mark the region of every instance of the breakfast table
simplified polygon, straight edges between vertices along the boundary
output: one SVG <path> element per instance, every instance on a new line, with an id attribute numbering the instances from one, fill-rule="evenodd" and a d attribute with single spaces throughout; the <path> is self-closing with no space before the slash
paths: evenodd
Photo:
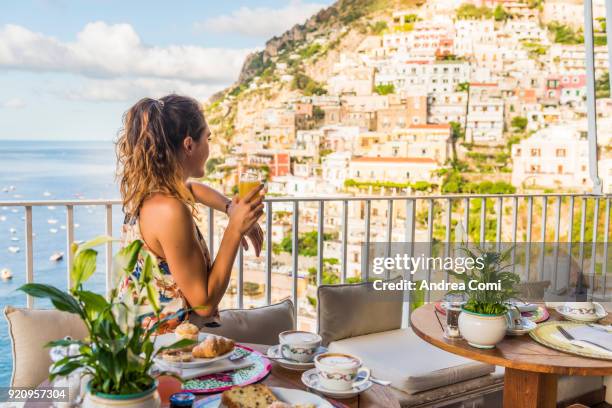
<path id="1" fill-rule="evenodd" d="M 371 388 L 354 398 L 338 400 L 330 400 L 331 404 L 337 406 L 346 406 L 352 408 L 400 408 L 399 402 L 388 388 L 374 383 Z M 293 389 L 306 390 L 306 386 L 302 383 L 301 379 L 302 371 L 289 370 L 282 367 L 273 360 L 271 373 L 261 382 L 269 387 L 280 387 Z M 258 344 L 240 343 L 265 355 L 270 346 Z M 51 406 L 51 403 L 42 403 L 26 402 L 25 408 L 46 408 Z M 46 380 L 38 387 L 43 388 L 50 388 L 50 383 Z M 197 401 L 208 396 L 206 395 L 197 395 Z"/>
<path id="2" fill-rule="evenodd" d="M 413 311 L 410 318 L 412 330 L 423 340 L 445 351 L 485 363 L 505 367 L 503 401 L 504 408 L 556 408 L 557 380 L 559 375 L 592 376 L 601 376 L 612 375 L 612 361 L 577 356 L 552 349 L 538 343 L 528 335 L 518 336 L 507 336 L 492 349 L 483 349 L 472 347 L 464 340 L 448 340 L 444 336 L 445 317 L 437 318 L 434 304 L 426 304 Z M 560 315 L 555 311 L 549 309 L 550 321 L 561 320 Z M 610 323 L 612 319 L 608 317 L 603 323 Z"/>

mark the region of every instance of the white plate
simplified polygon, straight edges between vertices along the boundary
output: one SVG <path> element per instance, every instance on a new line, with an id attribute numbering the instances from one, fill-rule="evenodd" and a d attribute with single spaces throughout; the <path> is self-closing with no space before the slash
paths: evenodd
<path id="1" fill-rule="evenodd" d="M 309 363 L 304 363 L 296 362 L 288 360 L 282 358 L 279 345 L 276 345 L 269 348 L 266 354 L 277 362 L 283 367 L 290 370 L 302 371 L 307 370 L 314 367 L 314 361 Z M 320 346 L 316 351 L 313 357 L 319 354 L 327 352 L 328 350 L 326 347 Z"/>
<path id="2" fill-rule="evenodd" d="M 160 356 L 158 356 L 153 360 L 158 360 L 167 365 L 179 368 L 192 368 L 201 367 L 217 361 L 225 359 L 232 355 L 233 349 L 227 353 L 213 358 L 195 358 L 191 361 L 187 362 L 173 362 L 165 360 Z M 156 351 L 161 347 L 170 345 L 179 340 L 174 333 L 168 333 L 157 336 L 154 341 L 154 350 Z M 207 334 L 205 333 L 199 333 L 198 340 L 200 343 L 206 338 Z"/>
<path id="3" fill-rule="evenodd" d="M 563 305 L 556 306 L 555 310 L 565 318 L 568 320 L 577 322 L 586 323 L 592 323 L 600 320 L 606 317 L 608 314 L 603 306 L 597 302 L 593 302 L 596 312 L 595 314 L 585 315 L 581 315 L 570 313 L 567 311 L 565 306 Z"/>
<path id="4" fill-rule="evenodd" d="M 270 387 L 271 390 L 280 401 L 290 404 L 311 404 L 318 408 L 333 408 L 332 405 L 321 397 L 312 393 L 300 390 L 277 387 Z M 217 395 L 203 400 L 205 402 L 196 402 L 195 405 L 198 408 L 222 408 L 221 401 L 221 395 Z"/>
<path id="5" fill-rule="evenodd" d="M 302 382 L 310 389 L 316 392 L 335 399 L 343 399 L 352 398 L 369 389 L 374 384 L 370 381 L 367 381 L 357 387 L 353 387 L 351 390 L 345 391 L 328 390 L 328 389 L 322 387 L 320 383 L 318 374 L 316 369 L 310 369 L 302 374 Z"/>
<path id="6" fill-rule="evenodd" d="M 516 336 L 523 335 L 529 332 L 537 327 L 536 323 L 530 320 L 525 318 L 521 318 L 522 324 L 522 328 L 520 329 L 512 329 L 508 328 L 505 333 L 508 335 Z"/>

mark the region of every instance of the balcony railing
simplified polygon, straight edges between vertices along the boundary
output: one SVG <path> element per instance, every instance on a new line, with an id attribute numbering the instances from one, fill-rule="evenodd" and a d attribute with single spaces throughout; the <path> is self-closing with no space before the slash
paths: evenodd
<path id="1" fill-rule="evenodd" d="M 370 246 L 376 242 L 384 242 L 389 252 L 393 242 L 453 242 L 457 224 L 466 232 L 464 239 L 476 242 L 509 242 L 542 245 L 542 255 L 545 242 L 566 242 L 571 247 L 575 242 L 593 244 L 589 266 L 590 290 L 594 293 L 599 288 L 599 298 L 608 299 L 606 275 L 610 273 L 611 263 L 608 259 L 608 245 L 610 234 L 610 209 L 612 195 L 570 194 L 503 194 L 505 195 L 377 196 L 290 197 L 272 197 L 265 200 L 266 215 L 281 212 L 290 215 L 292 245 L 290 269 L 291 288 L 290 297 L 297 305 L 298 295 L 299 262 L 298 247 L 300 230 L 317 231 L 316 286 L 320 285 L 323 279 L 325 252 L 325 231 L 332 229 L 339 234 L 335 242 L 339 248 L 339 281 L 344 283 L 349 276 L 348 245 L 361 245 L 364 258 L 370 257 Z M 121 205 L 120 200 L 84 200 L 54 201 L 0 201 L 0 206 L 25 208 L 25 283 L 34 282 L 33 226 L 32 219 L 32 208 L 46 206 L 64 207 L 66 211 L 66 265 L 68 286 L 73 260 L 69 248 L 74 239 L 74 208 L 80 206 L 101 206 L 105 208 L 105 234 L 118 236 L 119 231 L 113 231 L 113 209 Z M 272 303 L 273 244 L 264 244 L 265 305 Z M 236 306 L 244 307 L 244 253 L 241 247 L 238 254 L 236 269 Z M 214 211 L 209 208 L 207 218 L 207 241 L 213 258 L 222 223 L 216 223 Z M 113 244 L 107 243 L 104 250 L 106 291 L 111 289 Z M 273 215 L 262 220 L 266 243 L 272 243 Z M 528 277 L 533 264 L 528 250 L 521 267 Z M 580 266 L 588 255 L 588 251 L 580 247 Z M 33 299 L 27 297 L 27 307 L 33 307 Z M 368 265 L 368 259 L 360 259 L 361 265 Z M 538 266 L 544 268 L 543 255 Z M 429 291 L 425 300 L 431 300 Z M 307 212 L 311 217 L 300 216 Z M 448 244 L 444 250 L 447 256 Z"/>

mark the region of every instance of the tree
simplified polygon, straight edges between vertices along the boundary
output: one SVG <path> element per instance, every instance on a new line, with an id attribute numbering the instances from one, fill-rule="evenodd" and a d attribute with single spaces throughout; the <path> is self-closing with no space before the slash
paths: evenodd
<path id="1" fill-rule="evenodd" d="M 528 123 L 528 118 L 518 116 L 513 118 L 511 122 L 511 126 L 520 132 L 524 132 L 526 128 Z"/>
<path id="2" fill-rule="evenodd" d="M 384 20 L 380 20 L 375 23 L 375 24 L 370 26 L 370 28 L 373 34 L 378 35 L 382 34 L 384 31 L 388 29 L 388 25 L 387 24 Z"/>
<path id="3" fill-rule="evenodd" d="M 494 10 L 493 14 L 495 21 L 503 21 L 507 20 L 510 16 L 510 14 L 506 12 L 502 6 L 498 5 Z"/>
<path id="4" fill-rule="evenodd" d="M 609 72 L 607 72 L 602 75 L 596 80 L 596 97 L 599 98 L 606 98 L 610 97 L 610 89 Z"/>
<path id="5" fill-rule="evenodd" d="M 380 84 L 375 86 L 374 91 L 380 95 L 386 95 L 395 93 L 395 89 L 394 84 Z"/>

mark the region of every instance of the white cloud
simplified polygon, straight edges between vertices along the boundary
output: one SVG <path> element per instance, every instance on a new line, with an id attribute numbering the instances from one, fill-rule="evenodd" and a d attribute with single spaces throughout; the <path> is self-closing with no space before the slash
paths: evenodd
<path id="1" fill-rule="evenodd" d="M 281 8 L 270 8 L 262 7 L 256 8 L 242 7 L 232 12 L 231 14 L 212 17 L 200 22 L 196 23 L 196 28 L 206 31 L 220 33 L 237 33 L 248 36 L 254 36 L 267 38 L 275 35 L 279 35 L 296 24 L 305 22 L 311 16 L 326 6 L 325 4 L 311 3 L 304 3 L 300 0 L 295 0 Z"/>
<path id="2" fill-rule="evenodd" d="M 144 44 L 132 26 L 128 24 L 118 24 L 110 25 L 103 22 L 88 23 L 76 36 L 76 42 L 63 42 L 53 37 L 31 31 L 19 25 L 8 24 L 0 28 L 0 67 L 22 70 L 41 71 L 53 71 L 75 73 L 94 78 L 142 77 L 171 79 L 212 84 L 223 82 L 228 84 L 236 79 L 246 55 L 253 50 L 243 49 L 207 48 L 190 45 L 172 45 L 165 47 L 149 46 Z"/>
<path id="3" fill-rule="evenodd" d="M 19 98 L 12 98 L 4 101 L 0 101 L 0 108 L 16 109 L 20 109 L 25 107 L 26 105 L 25 101 Z"/>
<path id="4" fill-rule="evenodd" d="M 91 79 L 86 81 L 82 86 L 71 89 L 56 90 L 55 93 L 66 99 L 72 100 L 95 101 L 133 101 L 146 96 L 156 98 L 172 93 L 187 95 L 195 98 L 201 100 L 205 99 L 228 84 L 214 84 L 196 83 L 174 79 L 146 78 L 121 78 L 119 79 Z"/>

